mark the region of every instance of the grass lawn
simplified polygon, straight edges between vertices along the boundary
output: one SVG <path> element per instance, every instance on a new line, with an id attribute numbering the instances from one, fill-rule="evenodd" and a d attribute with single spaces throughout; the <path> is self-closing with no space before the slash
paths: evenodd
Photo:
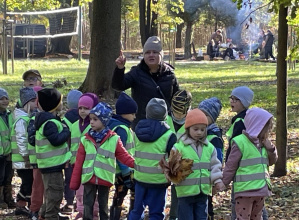
<path id="1" fill-rule="evenodd" d="M 234 114 L 230 112 L 229 102 L 228 98 L 233 88 L 237 86 L 245 85 L 251 88 L 254 92 L 254 99 L 252 106 L 262 107 L 276 115 L 276 85 L 277 81 L 276 74 L 276 64 L 272 63 L 245 61 L 234 61 L 230 62 L 216 61 L 211 62 L 202 61 L 198 62 L 194 61 L 177 61 L 175 66 L 176 70 L 175 72 L 181 87 L 190 91 L 193 97 L 192 107 L 196 107 L 201 100 L 211 97 L 216 96 L 222 101 L 223 107 L 219 118 L 218 123 L 225 133 L 229 126 L 231 118 Z M 299 116 L 299 69 L 288 72 L 288 135 L 289 139 L 288 146 L 289 155 L 288 166 L 289 173 L 287 177 L 274 178 L 274 196 L 267 200 L 269 207 L 269 212 L 273 219 L 297 219 L 299 212 L 298 204 L 299 198 L 298 186 L 299 162 Z M 56 80 L 66 79 L 67 85 L 58 89 L 66 96 L 69 90 L 78 88 L 84 80 L 88 66 L 88 61 L 84 60 L 81 62 L 73 59 L 69 60 L 66 59 L 54 60 L 15 60 L 15 72 L 12 76 L 10 68 L 8 75 L 0 75 L 0 86 L 6 89 L 10 95 L 11 101 L 10 108 L 12 109 L 18 97 L 20 89 L 22 85 L 22 73 L 29 69 L 38 69 L 42 75 L 44 84 L 48 87 L 52 86 Z M 228 206 L 229 202 L 227 192 L 221 194 L 222 198 L 217 199 L 215 207 L 217 213 L 225 218 L 226 214 L 229 213 Z M 126 66 L 128 71 L 130 66 L 135 65 L 139 61 L 128 61 Z M 275 143 L 275 134 L 273 131 L 272 139 Z M 284 208 L 289 208 L 289 212 L 283 212 Z"/>

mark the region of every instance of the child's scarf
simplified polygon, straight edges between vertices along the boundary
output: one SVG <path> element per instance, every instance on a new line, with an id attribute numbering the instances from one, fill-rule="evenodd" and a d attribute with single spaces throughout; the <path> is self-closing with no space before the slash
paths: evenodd
<path id="1" fill-rule="evenodd" d="M 89 135 L 94 139 L 96 143 L 101 143 L 101 142 L 103 139 L 107 134 L 109 130 L 108 126 L 107 128 L 106 126 L 104 129 L 99 132 L 97 132 L 91 129 L 89 131 Z"/>

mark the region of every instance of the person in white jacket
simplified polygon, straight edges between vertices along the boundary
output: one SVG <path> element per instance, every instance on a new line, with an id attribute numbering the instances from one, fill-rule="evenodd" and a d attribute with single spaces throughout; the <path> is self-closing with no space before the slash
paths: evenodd
<path id="1" fill-rule="evenodd" d="M 27 87 L 20 90 L 20 94 L 21 108 L 16 108 L 14 111 L 14 116 L 15 122 L 13 125 L 11 133 L 12 159 L 13 164 L 12 167 L 17 170 L 17 175 L 21 178 L 22 182 L 20 188 L 20 190 L 17 195 L 16 201 L 17 201 L 15 213 L 17 215 L 29 215 L 29 211 L 26 207 L 26 205 L 30 206 L 30 200 L 32 188 L 33 178 L 33 172 L 30 167 L 28 146 L 27 131 L 27 126 L 30 119 L 31 114 L 37 107 L 36 100 L 37 96 L 35 91 L 31 87 Z"/>

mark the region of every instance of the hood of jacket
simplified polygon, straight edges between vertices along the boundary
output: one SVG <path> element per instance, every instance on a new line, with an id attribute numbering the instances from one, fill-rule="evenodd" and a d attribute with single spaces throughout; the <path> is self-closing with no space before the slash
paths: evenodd
<path id="1" fill-rule="evenodd" d="M 111 129 L 115 128 L 115 127 L 120 125 L 124 125 L 128 127 L 130 127 L 131 123 L 131 122 L 125 119 L 119 115 L 115 115 L 117 114 L 113 115 L 110 121 L 109 122 L 108 127 Z"/>
<path id="2" fill-rule="evenodd" d="M 22 116 L 28 116 L 28 113 L 23 110 L 25 109 L 21 108 L 15 108 L 13 115 L 15 120 Z"/>
<path id="3" fill-rule="evenodd" d="M 37 114 L 35 118 L 35 127 L 37 131 L 42 125 L 43 124 L 48 120 L 52 119 L 56 119 L 60 121 L 61 120 L 57 117 L 55 117 L 52 113 L 48 112 L 41 112 L 37 113 Z"/>
<path id="4" fill-rule="evenodd" d="M 66 112 L 64 117 L 66 118 L 72 123 L 77 122 L 75 121 L 79 120 L 79 116 L 80 118 L 79 114 L 78 109 L 71 109 Z"/>
<path id="5" fill-rule="evenodd" d="M 266 111 L 260 108 L 255 107 L 248 110 L 244 119 L 244 123 L 246 130 L 245 134 L 246 133 L 255 143 L 258 139 L 258 136 L 266 124 L 273 116 L 273 115 Z"/>
<path id="6" fill-rule="evenodd" d="M 167 125 L 167 123 L 163 121 L 159 121 L 150 119 L 142 119 L 144 120 L 140 120 L 136 126 L 135 131 L 135 133 L 139 140 L 143 142 L 153 142 L 157 140 L 159 138 L 169 129 L 170 129 L 169 125 Z"/>

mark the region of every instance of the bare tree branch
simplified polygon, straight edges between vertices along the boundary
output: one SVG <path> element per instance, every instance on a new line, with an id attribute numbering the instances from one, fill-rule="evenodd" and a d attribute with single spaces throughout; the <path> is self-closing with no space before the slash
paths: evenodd
<path id="1" fill-rule="evenodd" d="M 240 24 L 241 25 L 244 23 L 251 14 L 260 9 L 269 5 L 275 1 L 273 0 L 270 1 L 270 2 L 264 5 L 262 5 L 250 12 L 248 15 Z"/>

